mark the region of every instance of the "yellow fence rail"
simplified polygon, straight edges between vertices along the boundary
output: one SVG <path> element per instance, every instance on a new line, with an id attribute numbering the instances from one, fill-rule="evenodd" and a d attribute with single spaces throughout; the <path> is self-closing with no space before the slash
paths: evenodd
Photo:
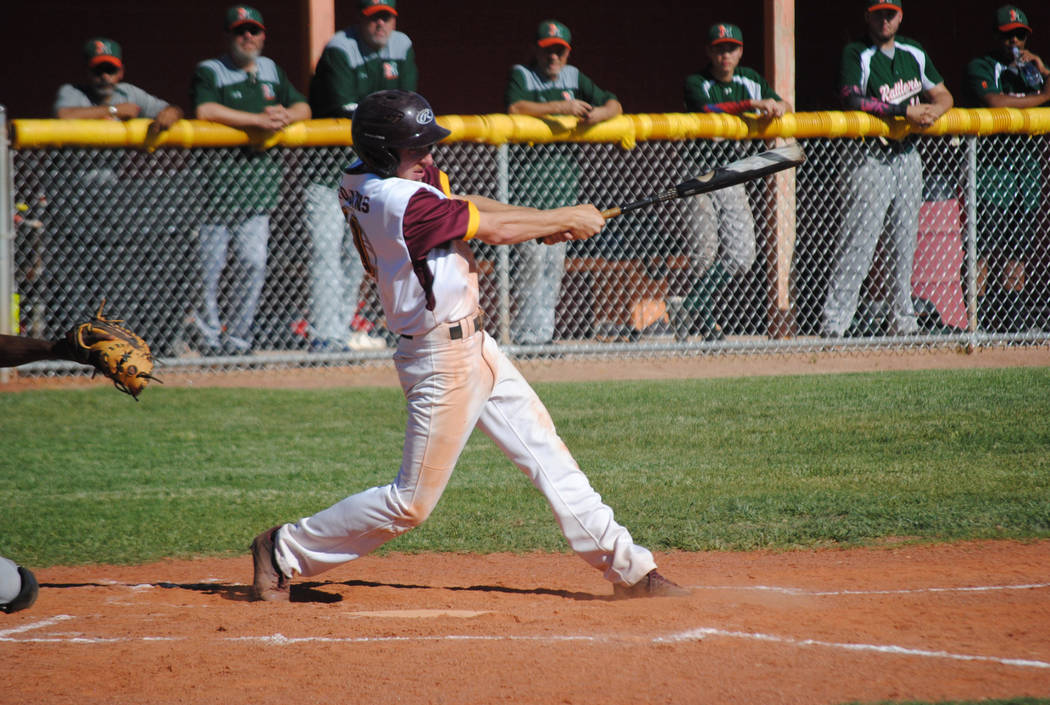
<path id="1" fill-rule="evenodd" d="M 998 108 L 994 109 L 952 109 L 929 128 L 918 130 L 899 117 L 888 121 L 862 112 L 800 112 L 773 119 L 694 113 L 634 114 L 621 116 L 594 126 L 580 127 L 574 117 L 537 118 L 526 116 L 500 114 L 440 116 L 437 122 L 453 132 L 448 141 L 497 145 L 507 143 L 582 142 L 619 143 L 624 149 L 632 149 L 638 141 L 707 139 L 842 138 L 884 137 L 897 140 L 913 133 L 932 135 L 1044 134 L 1050 132 L 1050 108 L 1018 109 Z M 350 121 L 346 119 L 312 120 L 292 125 L 277 133 L 256 130 L 242 130 L 200 120 L 182 120 L 160 135 L 150 137 L 148 118 L 119 122 L 96 120 L 26 120 L 11 121 L 12 148 L 21 149 L 68 147 L 123 147 L 151 149 L 162 147 L 224 147 L 253 145 L 263 150 L 275 146 L 296 147 L 351 146 Z"/>

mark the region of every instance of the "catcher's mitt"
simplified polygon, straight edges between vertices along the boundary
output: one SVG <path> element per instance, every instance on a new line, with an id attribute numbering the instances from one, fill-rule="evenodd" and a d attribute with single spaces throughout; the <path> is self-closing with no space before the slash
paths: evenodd
<path id="1" fill-rule="evenodd" d="M 104 298 L 92 320 L 76 326 L 66 334 L 65 341 L 71 350 L 71 357 L 77 361 L 95 367 L 95 374 L 100 372 L 113 381 L 115 387 L 137 399 L 150 380 L 161 381 L 151 375 L 154 364 L 149 346 L 139 335 L 121 325 L 123 320 L 103 318 L 102 312 L 105 304 Z"/>

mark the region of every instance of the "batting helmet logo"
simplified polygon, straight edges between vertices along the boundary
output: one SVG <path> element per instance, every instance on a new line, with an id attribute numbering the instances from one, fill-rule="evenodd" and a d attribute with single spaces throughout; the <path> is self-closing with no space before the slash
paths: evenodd
<path id="1" fill-rule="evenodd" d="M 421 125 L 425 125 L 429 123 L 434 121 L 434 115 L 431 109 L 427 108 L 422 110 L 417 114 L 416 118 L 416 122 Z"/>

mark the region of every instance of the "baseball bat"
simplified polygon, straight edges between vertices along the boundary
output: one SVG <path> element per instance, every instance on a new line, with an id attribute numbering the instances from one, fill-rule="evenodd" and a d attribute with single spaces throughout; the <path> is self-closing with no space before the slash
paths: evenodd
<path id="1" fill-rule="evenodd" d="M 657 203 L 713 191 L 739 184 L 786 169 L 796 167 L 805 161 L 805 153 L 797 142 L 732 162 L 700 176 L 678 184 L 672 188 L 637 201 L 602 211 L 605 220 Z"/>

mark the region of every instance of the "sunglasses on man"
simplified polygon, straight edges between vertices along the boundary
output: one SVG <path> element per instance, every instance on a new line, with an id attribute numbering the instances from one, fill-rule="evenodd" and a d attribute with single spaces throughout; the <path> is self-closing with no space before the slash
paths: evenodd
<path id="1" fill-rule="evenodd" d="M 117 65 L 110 63 L 101 63 L 91 68 L 92 73 L 96 76 L 109 75 L 116 75 L 121 70 Z"/>
<path id="2" fill-rule="evenodd" d="M 232 32 L 235 36 L 242 36 L 245 34 L 250 34 L 253 36 L 257 36 L 263 33 L 263 28 L 252 24 L 245 24 L 233 29 Z"/>
<path id="3" fill-rule="evenodd" d="M 1002 40 L 1015 39 L 1022 41 L 1028 40 L 1029 32 L 1023 29 L 1019 28 L 1011 31 L 1004 32 L 1000 32 L 1000 36 Z"/>

